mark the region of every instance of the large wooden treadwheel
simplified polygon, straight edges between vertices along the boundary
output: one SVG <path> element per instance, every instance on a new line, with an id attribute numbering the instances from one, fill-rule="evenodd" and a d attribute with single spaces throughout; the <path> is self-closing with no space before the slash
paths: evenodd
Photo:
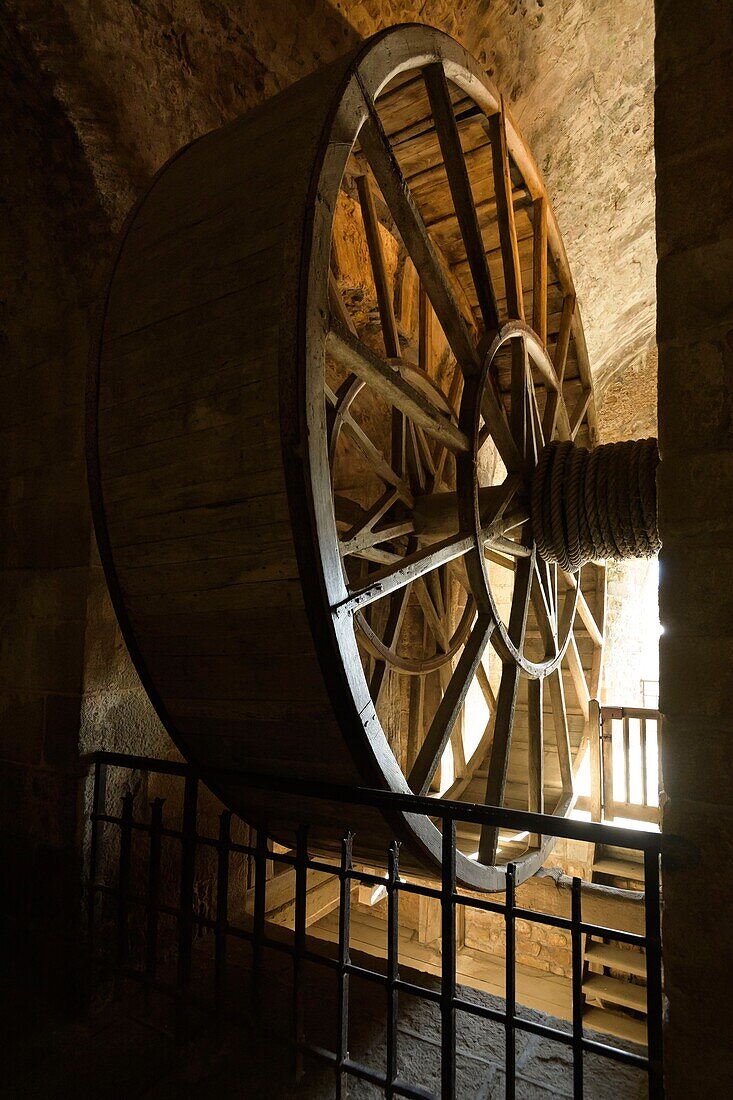
<path id="1" fill-rule="evenodd" d="M 541 558 L 531 531 L 531 481 L 543 447 L 554 439 L 594 442 L 594 409 L 581 323 L 562 242 L 536 166 L 490 82 L 457 42 L 424 26 L 404 26 L 386 32 L 241 120 L 190 145 L 164 168 L 128 222 L 111 281 L 92 372 L 90 466 L 96 524 L 106 573 L 128 645 L 161 718 L 184 753 L 203 764 L 385 787 L 567 814 L 592 694 L 599 684 L 603 611 L 603 569 L 565 572 Z M 518 861 L 520 881 L 542 864 L 552 839 L 502 836 L 487 828 L 481 836 L 463 835 L 458 878 L 476 889 L 501 889 L 506 860 Z M 377 823 L 363 810 L 363 855 L 374 855 L 395 829 L 422 864 L 440 862 L 440 834 L 430 820 L 408 816 Z M 224 791 L 238 810 L 285 822 L 317 813 L 307 801 L 270 803 Z M 337 806 L 318 814 L 322 844 L 330 845 L 347 817 Z"/>

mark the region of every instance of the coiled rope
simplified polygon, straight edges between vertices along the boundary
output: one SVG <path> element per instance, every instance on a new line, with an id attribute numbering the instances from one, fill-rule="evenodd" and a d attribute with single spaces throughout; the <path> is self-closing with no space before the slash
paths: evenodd
<path id="1" fill-rule="evenodd" d="M 602 445 L 589 452 L 570 441 L 553 441 L 543 449 L 533 478 L 531 500 L 531 515 L 534 539 L 544 561 L 556 563 L 566 570 L 574 572 L 590 561 L 611 558 L 652 557 L 661 547 L 657 523 L 656 471 L 659 460 L 657 442 L 654 438 Z"/>

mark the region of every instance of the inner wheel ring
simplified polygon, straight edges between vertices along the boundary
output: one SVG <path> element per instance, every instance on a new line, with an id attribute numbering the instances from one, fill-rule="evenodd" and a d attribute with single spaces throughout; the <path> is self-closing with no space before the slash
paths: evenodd
<path id="1" fill-rule="evenodd" d="M 522 526 L 523 537 L 517 541 L 517 550 L 522 547 L 523 555 L 515 559 L 516 584 L 539 582 L 527 599 L 533 598 L 537 616 L 545 616 L 544 635 L 549 651 L 541 661 L 527 659 L 523 646 L 523 630 L 513 637 L 512 625 L 505 623 L 493 591 L 489 563 L 485 553 L 485 520 L 480 507 L 478 468 L 479 454 L 488 439 L 483 411 L 487 387 L 495 386 L 495 363 L 500 352 L 511 342 L 514 374 L 516 357 L 523 364 L 521 386 L 513 378 L 512 403 L 522 393 L 526 443 L 516 468 L 509 473 L 518 480 L 525 501 L 531 497 L 534 474 L 542 455 L 545 441 L 532 372 L 533 367 L 549 388 L 558 389 L 554 367 L 538 334 L 523 322 L 510 321 L 501 328 L 490 342 L 479 378 L 465 385 L 459 423 L 472 435 L 473 453 L 459 460 L 457 466 L 462 526 L 473 528 L 475 546 L 466 563 L 478 608 L 493 618 L 495 623 L 492 644 L 504 661 L 514 661 L 526 676 L 535 679 L 547 676 L 559 667 L 570 643 L 581 585 L 581 569 L 565 574 L 571 582 L 562 611 L 558 603 L 556 578 L 554 583 L 528 522 Z M 515 410 L 510 407 L 510 418 L 515 419 Z"/>

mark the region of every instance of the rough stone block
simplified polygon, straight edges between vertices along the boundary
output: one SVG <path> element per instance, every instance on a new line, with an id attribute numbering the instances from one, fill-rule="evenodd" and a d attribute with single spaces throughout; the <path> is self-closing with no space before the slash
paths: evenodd
<path id="1" fill-rule="evenodd" d="M 692 635 L 705 634 L 716 636 L 733 635 L 733 592 L 729 583 L 733 568 L 733 539 L 726 539 L 729 545 L 690 545 L 689 538 L 666 538 L 660 557 L 660 618 L 665 631 L 670 634 Z"/>
<path id="2" fill-rule="evenodd" d="M 21 693 L 6 691 L 0 693 L 0 758 L 21 763 L 38 764 L 41 760 L 43 737 L 43 719 L 44 701 L 41 692 Z"/>
<path id="3" fill-rule="evenodd" d="M 730 79 L 733 47 L 726 48 L 721 42 L 718 51 L 705 53 L 700 59 L 691 57 L 682 71 L 675 69 L 660 75 L 657 86 L 655 118 L 655 141 L 657 168 L 666 166 L 671 159 L 687 153 L 696 158 L 689 165 L 689 174 L 694 177 L 698 169 L 697 155 L 708 146 L 712 136 L 717 144 L 727 135 L 731 135 L 733 124 L 733 90 Z M 706 193 L 699 196 L 691 212 L 692 217 L 697 218 L 701 202 L 706 201 L 720 212 L 725 211 L 722 195 Z M 717 149 L 722 168 L 725 162 L 724 151 Z M 669 196 L 665 189 L 663 196 L 666 204 Z M 710 95 L 710 88 L 715 88 L 718 94 Z"/>
<path id="4" fill-rule="evenodd" d="M 58 694 L 48 694 L 45 700 L 43 754 L 45 763 L 50 766 L 68 767 L 78 758 L 81 704 L 81 696 L 77 694 L 66 695 Z"/>
<path id="5" fill-rule="evenodd" d="M 665 633 L 660 640 L 660 709 L 665 716 L 677 717 L 690 716 L 694 718 L 727 719 L 730 714 L 730 674 L 733 667 L 733 637 L 714 637 Z"/>
<path id="6" fill-rule="evenodd" d="M 655 64 L 658 80 L 669 74 L 684 72 L 687 67 L 695 64 L 705 57 L 714 56 L 730 48 L 733 43 L 733 9 L 728 0 L 695 0 L 694 5 L 687 0 L 655 0 L 656 19 Z M 704 113 L 701 119 L 701 127 L 706 126 Z"/>
<path id="7" fill-rule="evenodd" d="M 715 343 L 704 342 L 680 346 L 664 346 L 660 351 L 658 386 L 660 451 L 664 459 L 678 452 L 728 448 L 733 446 L 733 348 L 728 340 Z"/>
<path id="8" fill-rule="evenodd" d="M 733 480 L 733 450 L 674 455 L 661 461 L 657 475 L 659 522 L 662 543 L 669 536 L 710 536 L 711 545 L 717 542 L 720 536 L 733 530 L 733 494 L 729 491 Z"/>
<path id="9" fill-rule="evenodd" d="M 671 799 L 684 798 L 733 806 L 733 720 L 726 723 L 713 723 L 707 720 L 669 716 L 665 719 L 662 746 L 663 783 L 665 792 Z"/>
<path id="10" fill-rule="evenodd" d="M 733 302 L 730 291 L 730 279 L 724 275 L 733 268 L 733 239 L 728 238 L 678 250 L 659 259 L 657 273 L 658 301 L 657 331 L 662 345 L 667 341 L 681 341 L 687 343 L 704 339 L 715 339 L 726 334 L 733 320 Z M 685 218 L 685 211 L 677 211 L 677 217 Z M 674 217 L 674 205 L 668 215 Z M 659 203 L 664 211 L 663 200 Z"/>

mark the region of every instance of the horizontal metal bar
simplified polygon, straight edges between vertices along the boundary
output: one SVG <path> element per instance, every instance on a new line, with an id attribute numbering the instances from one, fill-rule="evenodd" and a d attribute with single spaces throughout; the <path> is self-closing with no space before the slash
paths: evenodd
<path id="1" fill-rule="evenodd" d="M 248 774 L 233 770 L 194 769 L 189 765 L 140 756 L 98 751 L 86 759 L 90 766 L 97 763 L 162 774 L 185 776 L 193 773 L 210 786 L 238 781 L 242 789 L 271 791 L 331 802 L 372 807 L 381 810 L 402 812 L 483 825 L 492 825 L 514 830 L 573 840 L 589 841 L 657 853 L 675 851 L 680 842 L 675 837 L 601 823 L 587 822 L 524 811 L 418 796 L 408 793 L 372 789 Z"/>

